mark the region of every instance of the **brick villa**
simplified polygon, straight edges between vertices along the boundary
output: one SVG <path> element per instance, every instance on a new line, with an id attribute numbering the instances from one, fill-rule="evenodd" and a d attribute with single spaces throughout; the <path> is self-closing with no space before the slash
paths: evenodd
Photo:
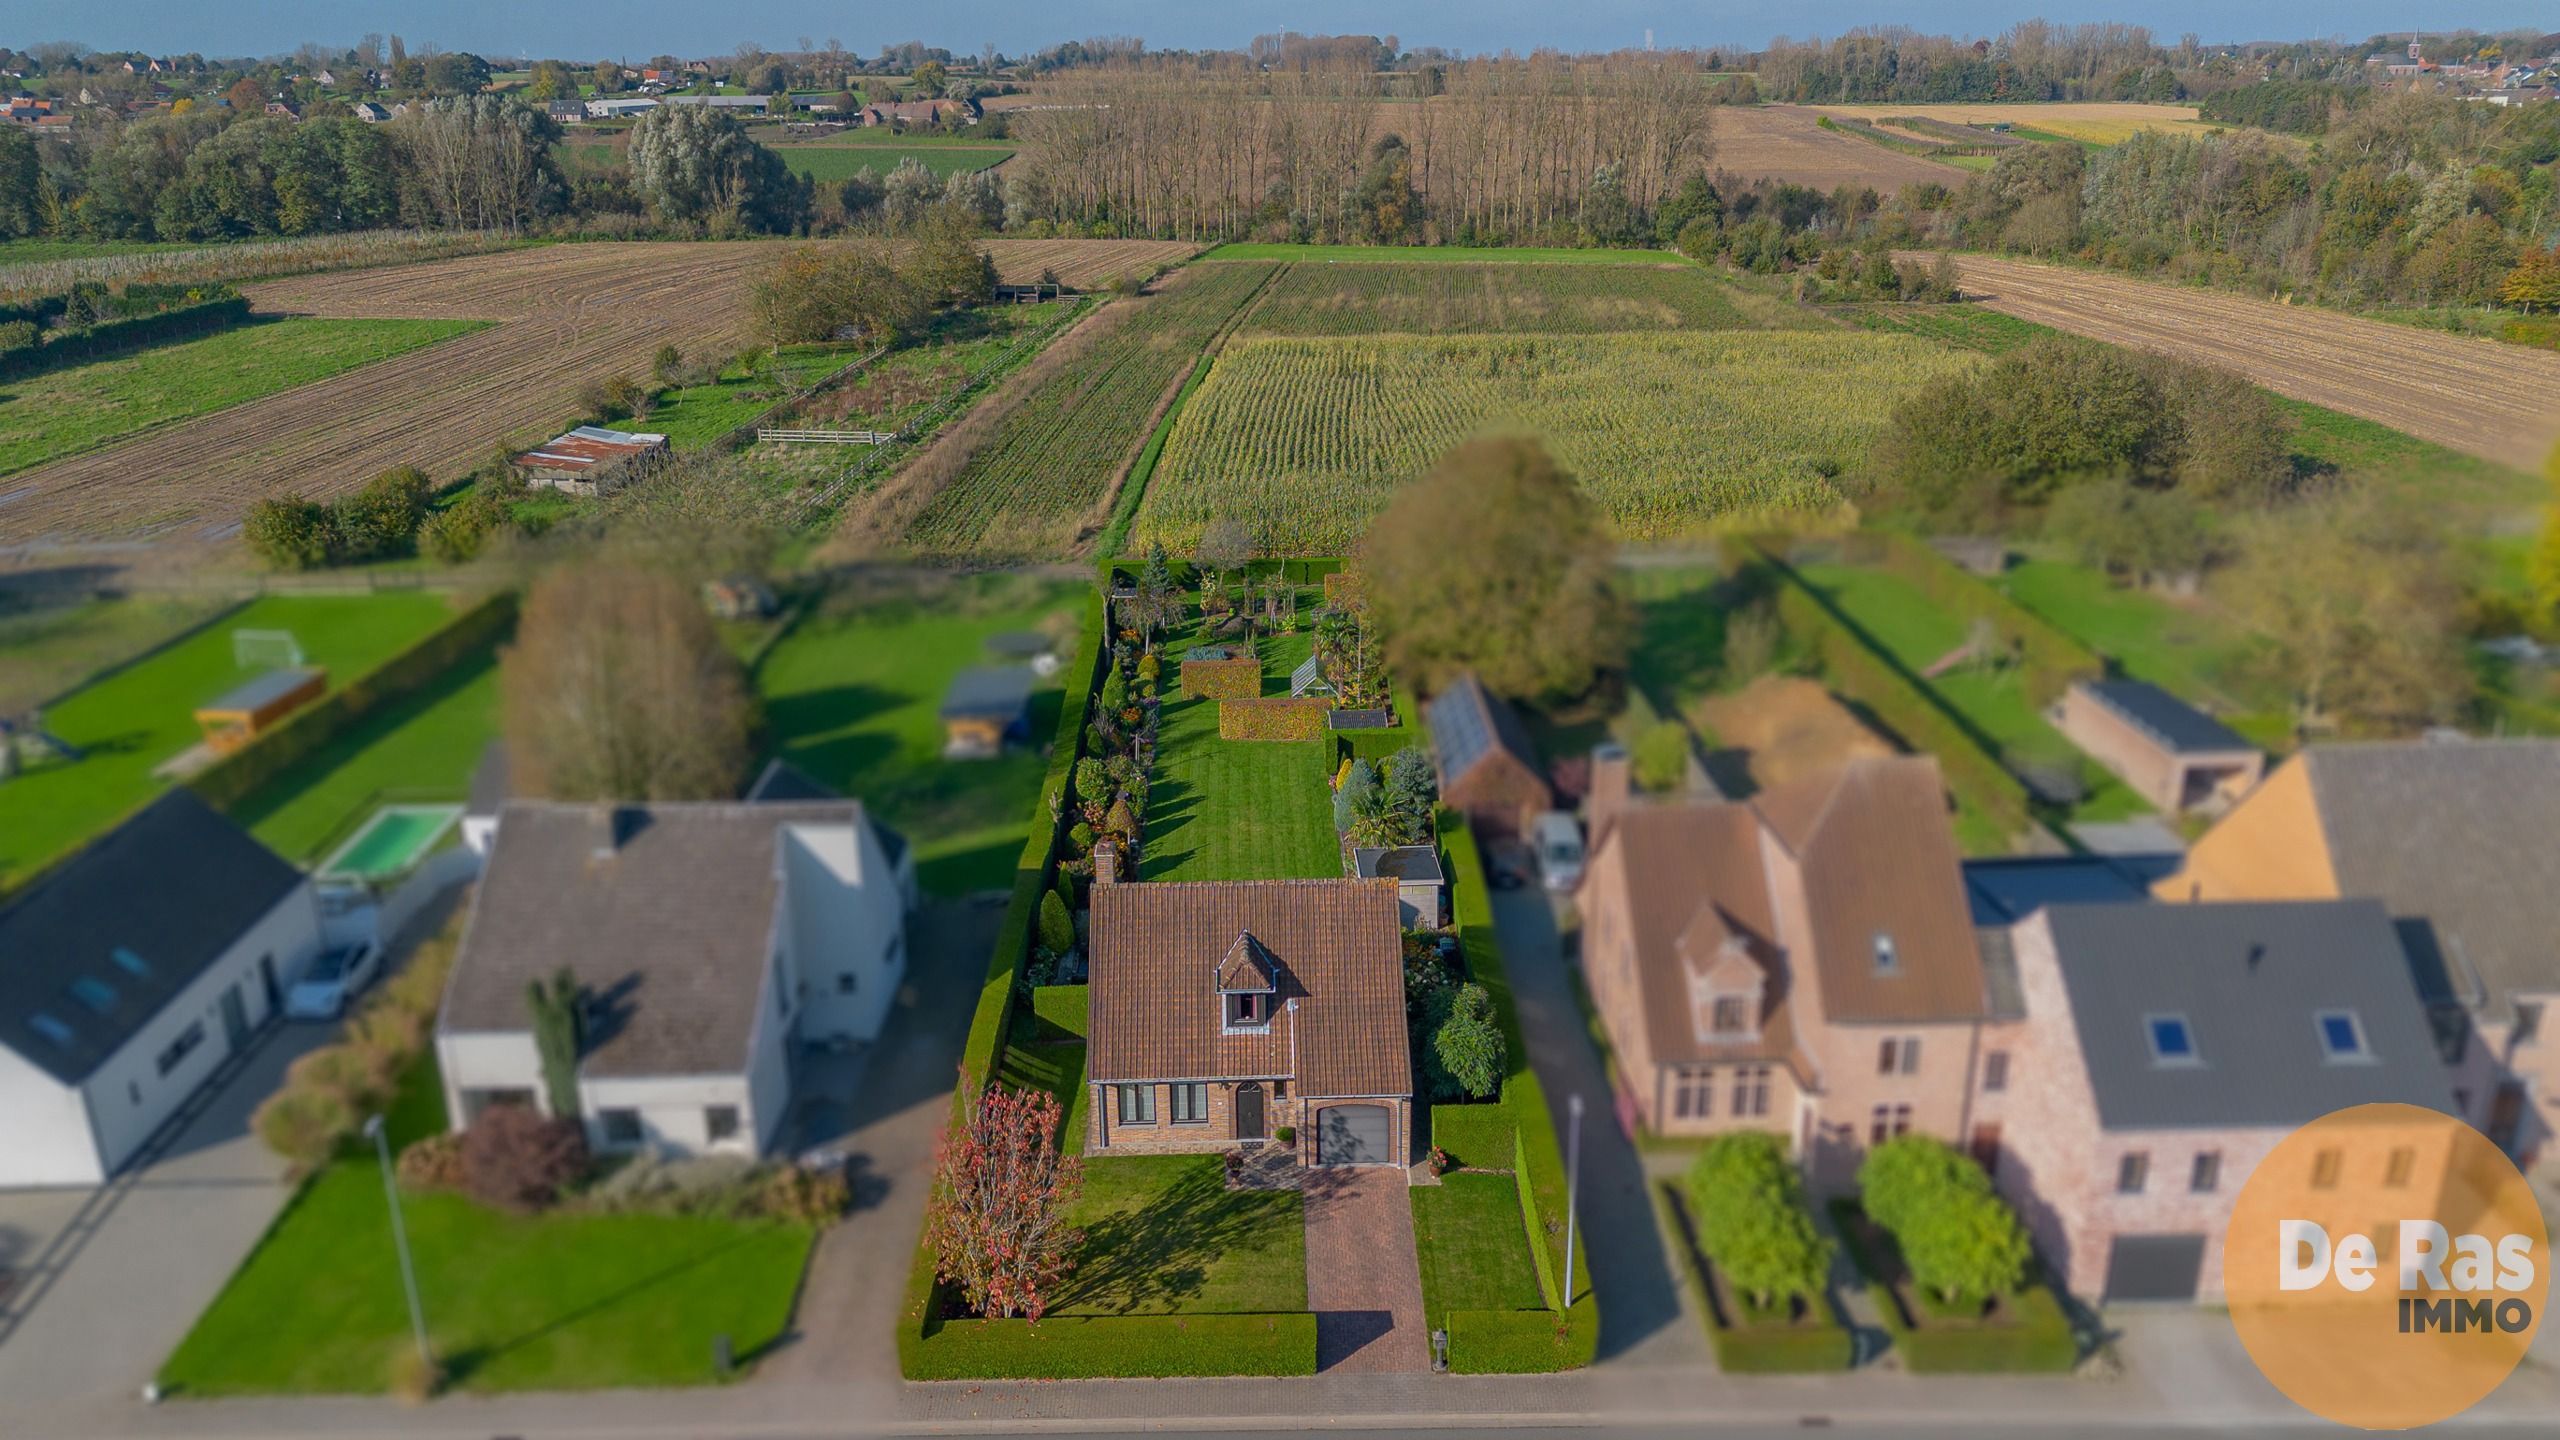
<path id="1" fill-rule="evenodd" d="M 1121 883 L 1111 846 L 1098 847 L 1091 913 L 1088 1155 L 1201 1152 L 1272 1147 L 1285 1126 L 1296 1158 L 1310 1165 L 1403 1165 L 1412 1156 L 1414 1079 L 1405 1023 L 1399 893 L 1393 879 L 1352 879 Z"/>

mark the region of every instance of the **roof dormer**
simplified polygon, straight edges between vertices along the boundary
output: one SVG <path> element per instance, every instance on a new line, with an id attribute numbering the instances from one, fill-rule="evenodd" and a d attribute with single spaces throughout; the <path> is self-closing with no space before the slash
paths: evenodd
<path id="1" fill-rule="evenodd" d="M 1759 1039 L 1768 978 L 1744 934 L 1732 927 L 1712 905 L 1702 906 L 1678 942 L 1688 981 L 1693 1029 L 1702 1043 L 1743 1043 Z"/>
<path id="2" fill-rule="evenodd" d="M 1219 996 L 1223 1027 L 1227 1032 L 1267 1030 L 1274 1012 L 1278 973 L 1276 961 L 1250 933 L 1240 933 L 1215 970 L 1215 987 Z"/>

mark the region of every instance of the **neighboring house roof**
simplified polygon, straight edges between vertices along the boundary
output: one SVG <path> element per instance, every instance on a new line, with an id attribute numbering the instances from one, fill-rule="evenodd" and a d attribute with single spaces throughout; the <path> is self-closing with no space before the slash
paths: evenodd
<path id="1" fill-rule="evenodd" d="M 187 789 L 172 789 L 0 909 L 0 1041 L 65 1085 L 80 1084 L 302 882 L 303 875 Z"/>
<path id="2" fill-rule="evenodd" d="M 1970 1019 L 1982 1013 L 1983 981 L 1943 782 L 1935 760 L 1925 756 L 1859 757 L 1836 771 L 1765 791 L 1752 802 L 1799 865 L 1826 1018 L 1837 1023 Z"/>
<path id="3" fill-rule="evenodd" d="M 1443 786 L 1460 785 L 1477 767 L 1507 757 L 1534 775 L 1541 774 L 1534 747 L 1512 708 L 1488 692 L 1472 674 L 1461 676 L 1423 707 L 1436 763 Z"/>
<path id="4" fill-rule="evenodd" d="M 1403 1096 L 1414 1090 L 1405 1023 L 1400 914 L 1396 885 L 1372 879 L 1111 883 L 1092 889 L 1090 1078 L 1096 1082 L 1292 1077 L 1306 1096 Z M 1226 1035 L 1216 982 L 1244 936 L 1273 971 L 1276 1013 L 1266 1031 Z"/>
<path id="5" fill-rule="evenodd" d="M 2346 1106 L 2393 1101 L 2447 1110 L 2446 1074 L 2391 923 L 2381 904 L 2368 900 L 2165 904 L 2133 903 L 2051 906 L 2044 913 L 2101 1122 L 2109 1130 L 2297 1126 Z M 2351 1011 L 2365 1038 L 2367 1058 L 2341 1061 L 2326 1056 L 2317 1017 L 2327 1011 Z M 2192 1042 L 2192 1062 L 2155 1059 L 2150 1022 L 2156 1018 L 2181 1020 Z"/>
<path id="6" fill-rule="evenodd" d="M 845 798 L 840 791 L 817 779 L 787 760 L 777 758 L 769 761 L 740 798 L 750 803 L 781 803 L 839 801 Z M 872 817 L 871 827 L 892 867 L 900 864 L 908 850 L 908 841 L 902 832 Z"/>
<path id="7" fill-rule="evenodd" d="M 1436 847 L 1431 845 L 1408 845 L 1391 847 L 1357 847 L 1354 851 L 1354 873 L 1363 878 L 1385 877 L 1408 882 L 1443 883 L 1445 876 Z"/>
<path id="8" fill-rule="evenodd" d="M 2076 682 L 2091 698 L 2130 724 L 2166 752 L 2179 755 L 2248 751 L 2255 748 L 2236 732 L 2162 688 L 2139 680 L 2113 679 Z"/>
<path id="9" fill-rule="evenodd" d="M 2095 856 L 2034 856 L 1964 860 L 1961 867 L 1975 923 L 1979 926 L 2005 926 L 2024 919 L 2042 907 L 2053 904 L 2138 901 L 2150 898 L 2144 886 L 2109 860 Z"/>
<path id="10" fill-rule="evenodd" d="M 2323 745 L 2302 753 L 2339 895 L 2378 898 L 2398 920 L 2425 922 L 2403 927 L 2424 982 L 2441 993 L 2504 1016 L 2514 996 L 2560 991 L 2560 851 L 2551 841 L 2560 824 L 2560 740 L 2522 739 Z"/>
<path id="11" fill-rule="evenodd" d="M 1026 710 L 1034 679 L 1033 673 L 1024 666 L 973 667 L 956 675 L 939 709 L 942 719 L 987 718 L 1014 719 Z"/>
<path id="12" fill-rule="evenodd" d="M 455 965 L 440 1023 L 446 1033 L 527 1031 L 527 984 L 568 965 L 602 1010 L 580 1069 L 591 1076 L 733 1075 L 746 1064 L 766 972 L 774 951 L 785 830 L 794 826 L 835 827 L 868 823 L 859 802 L 606 805 L 516 801 L 504 808 Z"/>

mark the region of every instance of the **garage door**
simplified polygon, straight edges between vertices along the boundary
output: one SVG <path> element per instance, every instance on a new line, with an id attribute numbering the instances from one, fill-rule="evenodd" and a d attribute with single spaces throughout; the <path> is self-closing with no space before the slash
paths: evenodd
<path id="1" fill-rule="evenodd" d="M 1340 1105 L 1321 1110 L 1318 1131 L 1317 1163 L 1325 1165 L 1387 1164 L 1392 1163 L 1392 1126 L 1388 1107 L 1375 1105 Z"/>
<path id="2" fill-rule="evenodd" d="M 2161 1235 L 2119 1235 L 2113 1240 L 2103 1297 L 2108 1301 L 2192 1301 L 2197 1293 L 2206 1239 L 2202 1234 L 2165 1234 Z"/>

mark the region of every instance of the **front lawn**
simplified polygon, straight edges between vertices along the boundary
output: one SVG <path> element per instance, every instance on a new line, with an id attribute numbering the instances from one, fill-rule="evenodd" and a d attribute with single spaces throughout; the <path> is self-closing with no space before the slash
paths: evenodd
<path id="1" fill-rule="evenodd" d="M 1086 1234 L 1076 1269 L 1061 1287 L 1051 1314 L 1063 1316 L 1304 1312 L 1307 1307 L 1303 1199 L 1297 1191 L 1233 1191 L 1225 1188 L 1222 1157 L 1211 1155 L 1090 1158 L 1084 1165 L 1084 1191 L 1070 1215 Z"/>
<path id="2" fill-rule="evenodd" d="M 454 1194 L 403 1194 L 402 1203 L 430 1336 L 454 1387 L 472 1392 L 712 1384 L 715 1338 L 725 1335 L 742 1362 L 771 1344 L 786 1329 L 814 1233 L 801 1225 L 638 1214 L 502 1215 Z M 162 1388 L 185 1395 L 382 1393 L 411 1337 L 378 1164 L 369 1152 L 331 1165 L 303 1188 L 161 1369 Z M 392 1114 L 395 1142 L 434 1132 L 442 1121 L 431 1061 L 414 1069 Z"/>
<path id="3" fill-rule="evenodd" d="M 1219 738 L 1219 701 L 1181 697 L 1178 679 L 1181 654 L 1199 641 L 1196 632 L 1161 646 L 1165 676 L 1157 758 L 1146 810 L 1140 872 L 1144 880 L 1227 880 L 1336 877 L 1343 873 L 1338 839 L 1333 829 L 1329 781 L 1334 752 L 1331 741 L 1232 741 Z M 1264 694 L 1285 694 L 1288 675 L 1313 650 L 1310 633 L 1261 637 L 1256 643 L 1263 667 Z"/>
<path id="4" fill-rule="evenodd" d="M 1451 1310 L 1540 1310 L 1545 1304 L 1529 1254 L 1516 1182 L 1511 1176 L 1458 1171 L 1444 1175 L 1439 1186 L 1416 1186 L 1409 1191 L 1425 1301 L 1426 1324 L 1444 1325 Z"/>
<path id="5" fill-rule="evenodd" d="M 234 660 L 234 630 L 284 630 L 294 635 L 308 664 L 324 667 L 333 690 L 368 671 L 453 618 L 445 595 L 411 589 L 358 595 L 297 595 L 264 597 L 138 663 L 66 697 L 44 713 L 49 731 L 84 754 L 78 761 L 50 760 L 0 785 L 0 885 L 9 884 L 143 804 L 164 788 L 152 769 L 200 740 L 193 711 L 261 670 Z"/>
<path id="6" fill-rule="evenodd" d="M 939 707 L 953 679 L 967 667 L 1007 663 L 987 650 L 990 636 L 1037 629 L 1048 616 L 1074 612 L 1075 586 L 995 576 L 936 583 L 923 592 L 872 599 L 839 596 L 796 624 L 767 654 L 753 678 L 764 707 L 768 751 L 864 804 L 917 846 L 921 880 L 934 893 L 958 894 L 1010 886 L 1024 842 L 1024 818 L 1038 791 L 1046 767 L 1035 742 L 986 760 L 945 760 Z M 1044 739 L 1056 730 L 1063 683 L 1052 677 L 1034 688 L 1030 734 Z M 1078 660 L 1063 656 L 1062 674 L 1077 673 Z"/>

